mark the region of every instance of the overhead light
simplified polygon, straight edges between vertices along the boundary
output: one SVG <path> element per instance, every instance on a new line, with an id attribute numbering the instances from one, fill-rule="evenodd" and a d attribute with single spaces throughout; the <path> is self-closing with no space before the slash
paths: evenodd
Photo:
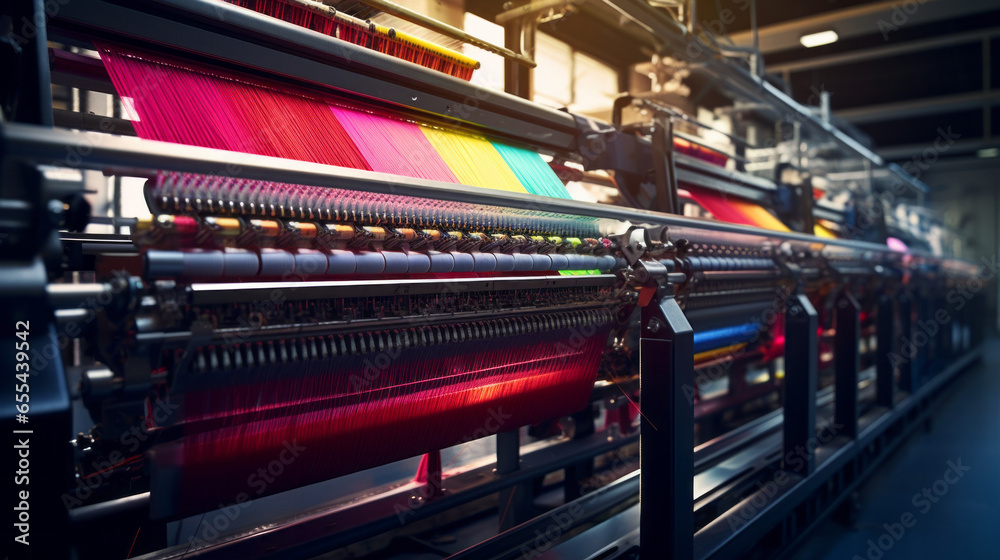
<path id="1" fill-rule="evenodd" d="M 997 157 L 1000 153 L 1000 148 L 994 148 L 979 149 L 977 152 L 977 157 L 982 158 L 992 158 Z"/>
<path id="2" fill-rule="evenodd" d="M 809 48 L 830 44 L 836 42 L 839 38 L 836 32 L 832 30 L 827 30 L 819 32 L 805 35 L 800 38 L 800 42 L 804 47 Z"/>

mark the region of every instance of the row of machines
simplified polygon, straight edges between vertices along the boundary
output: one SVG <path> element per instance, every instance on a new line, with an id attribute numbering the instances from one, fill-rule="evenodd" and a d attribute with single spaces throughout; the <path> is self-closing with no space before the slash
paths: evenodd
<path id="1" fill-rule="evenodd" d="M 476 62 L 412 36 L 314 2 L 232 3 L 213 0 L 17 2 L 5 4 L 5 66 L 16 78 L 3 86 L 0 300 L 8 312 L 3 367 L 17 379 L 3 388 L 3 420 L 13 436 L 7 497 L 15 503 L 7 551 L 34 558 L 442 558 L 734 557 L 786 549 L 816 519 L 832 510 L 927 410 L 931 397 L 976 356 L 984 331 L 977 308 L 991 269 L 975 263 L 859 241 L 792 231 L 681 217 L 678 193 L 769 192 L 766 180 L 719 166 L 720 154 L 660 137 L 662 126 L 623 128 L 547 108 L 466 82 Z M 140 178 L 149 218 L 93 217 L 82 177 Z M 659 211 L 571 200 L 557 174 L 572 168 L 610 173 L 623 193 L 652 193 Z M 127 114 L 105 117 L 51 108 L 56 85 L 110 93 L 121 99 Z M 762 491 L 772 506 L 746 513 Z M 111 225 L 116 233 L 92 233 L 94 225 Z M 771 493 L 778 472 L 790 481 Z"/>

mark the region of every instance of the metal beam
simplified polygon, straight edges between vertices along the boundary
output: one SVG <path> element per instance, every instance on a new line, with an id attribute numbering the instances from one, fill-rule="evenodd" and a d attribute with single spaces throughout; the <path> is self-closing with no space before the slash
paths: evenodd
<path id="1" fill-rule="evenodd" d="M 836 115 L 855 124 L 878 122 L 911 117 L 952 112 L 967 109 L 977 109 L 1000 103 L 1000 91 L 979 91 L 975 92 L 925 98 L 915 100 L 858 107 L 837 111 Z"/>
<path id="2" fill-rule="evenodd" d="M 904 10 L 905 3 L 898 0 L 884 0 L 782 22 L 759 29 L 759 46 L 763 53 L 775 52 L 802 48 L 799 39 L 804 34 L 822 30 L 834 29 L 841 39 L 884 33 L 879 26 L 880 21 L 893 25 L 899 21 L 898 16 L 893 20 L 894 12 Z M 919 25 L 925 23 L 945 20 L 984 11 L 990 8 L 978 0 L 921 0 L 919 9 L 909 14 L 903 12 L 907 17 L 905 23 L 896 27 Z M 730 35 L 735 44 L 745 46 L 753 45 L 752 31 L 741 31 Z M 885 36 L 887 40 L 892 38 L 891 29 Z"/>
<path id="3" fill-rule="evenodd" d="M 905 160 L 915 156 L 920 156 L 928 149 L 934 150 L 932 141 L 919 143 L 893 146 L 879 149 L 880 154 L 886 161 L 896 161 Z M 949 146 L 947 154 L 959 154 L 974 151 L 985 148 L 1000 146 L 1000 137 L 995 136 L 984 138 L 979 138 L 964 140 L 958 140 Z M 939 159 L 934 165 L 936 169 L 945 162 Z"/>
<path id="4" fill-rule="evenodd" d="M 1000 35 L 1000 28 L 994 27 L 986 29 L 937 37 L 921 40 L 917 40 L 896 44 L 889 44 L 875 48 L 852 51 L 822 57 L 808 58 L 791 62 L 774 64 L 767 67 L 767 73 L 778 73 L 811 70 L 832 66 L 837 66 L 875 59 L 957 45 L 977 42 Z"/>

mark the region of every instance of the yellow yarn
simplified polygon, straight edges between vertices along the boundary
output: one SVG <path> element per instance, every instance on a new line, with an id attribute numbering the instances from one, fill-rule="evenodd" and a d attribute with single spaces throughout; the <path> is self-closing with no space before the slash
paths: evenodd
<path id="1" fill-rule="evenodd" d="M 758 205 L 748 202 L 731 198 L 728 202 L 741 213 L 750 219 L 754 225 L 763 229 L 788 232 L 789 228 L 766 210 Z"/>
<path id="2" fill-rule="evenodd" d="M 814 224 L 814 233 L 817 237 L 826 238 L 837 238 L 837 236 L 829 229 L 819 224 Z"/>
<path id="3" fill-rule="evenodd" d="M 480 62 L 475 59 L 464 54 L 412 35 L 399 30 L 393 30 L 395 39 L 430 52 L 459 64 L 477 69 L 480 67 Z M 390 36 L 390 28 L 379 24 L 374 24 L 375 31 L 385 36 Z"/>
<path id="4" fill-rule="evenodd" d="M 422 130 L 431 144 L 461 183 L 472 186 L 524 193 L 528 192 L 521 183 L 491 142 L 485 139 L 440 129 L 423 126 Z"/>

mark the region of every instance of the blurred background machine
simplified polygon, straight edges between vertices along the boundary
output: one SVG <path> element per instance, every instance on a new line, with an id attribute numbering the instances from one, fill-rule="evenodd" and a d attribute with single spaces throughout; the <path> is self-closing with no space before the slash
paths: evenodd
<path id="1" fill-rule="evenodd" d="M 380 0 L 358 2 L 181 0 L 44 2 L 17 0 L 3 8 L 5 68 L 17 78 L 3 85 L 0 295 L 15 326 L 3 336 L 18 383 L 4 390 L 4 421 L 31 439 L 30 521 L 16 526 L 37 558 L 535 558 L 734 557 L 786 553 L 816 521 L 828 515 L 927 414 L 931 398 L 980 355 L 987 325 L 989 266 L 967 258 L 962 236 L 923 204 L 929 187 L 872 151 L 859 131 L 830 115 L 830 95 L 820 91 L 815 109 L 798 103 L 764 74 L 761 49 L 735 46 L 698 27 L 693 3 L 648 4 L 631 0 L 538 2 L 521 5 L 403 6 Z M 648 81 L 641 86 L 542 29 L 575 34 L 581 25 L 603 39 L 622 33 L 646 58 L 632 68 Z"/>

